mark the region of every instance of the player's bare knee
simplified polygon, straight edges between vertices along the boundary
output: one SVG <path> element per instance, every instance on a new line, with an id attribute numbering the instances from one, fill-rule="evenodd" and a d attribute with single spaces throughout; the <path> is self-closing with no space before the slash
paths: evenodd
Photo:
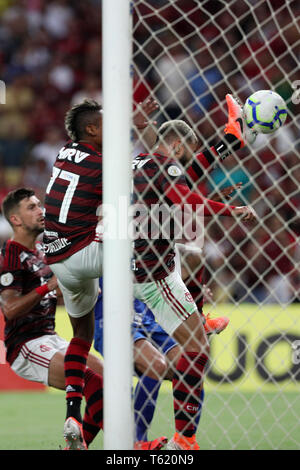
<path id="1" fill-rule="evenodd" d="M 156 380 L 160 380 L 164 378 L 166 374 L 168 367 L 167 363 L 163 356 L 159 356 L 153 357 L 150 362 L 144 360 L 144 358 L 137 355 L 134 362 L 135 363 L 135 367 L 139 373 Z"/>
<path id="2" fill-rule="evenodd" d="M 168 367 L 166 360 L 161 356 L 156 358 L 152 366 L 152 368 L 158 379 L 159 377 L 160 379 L 165 377 Z"/>
<path id="3" fill-rule="evenodd" d="M 93 311 L 89 313 L 88 314 L 78 318 L 72 317 L 70 317 L 73 330 L 73 336 L 75 337 L 91 343 L 93 341 L 94 333 L 94 313 Z"/>
<path id="4" fill-rule="evenodd" d="M 209 355 L 209 343 L 200 317 L 197 311 L 186 320 L 180 325 L 174 333 L 174 337 L 179 343 L 185 351 L 192 352 Z"/>
<path id="5" fill-rule="evenodd" d="M 155 357 L 151 362 L 146 364 L 145 361 L 136 362 L 135 365 L 139 372 L 147 376 L 156 380 L 159 380 L 164 379 L 168 368 L 167 364 L 163 357 Z"/>

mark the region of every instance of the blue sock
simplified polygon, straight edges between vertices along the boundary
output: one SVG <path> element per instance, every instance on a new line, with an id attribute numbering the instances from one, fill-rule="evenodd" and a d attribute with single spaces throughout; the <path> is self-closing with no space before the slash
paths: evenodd
<path id="1" fill-rule="evenodd" d="M 161 381 L 156 380 L 144 375 L 139 378 L 139 379 L 134 392 L 134 408 L 136 436 L 136 441 L 148 441 L 147 435 L 148 429 L 152 421 L 155 409 L 158 393 L 161 385 Z"/>
<path id="2" fill-rule="evenodd" d="M 202 388 L 200 395 L 200 399 L 199 408 L 194 420 L 195 424 L 195 432 L 196 434 L 197 430 L 200 420 L 202 411 L 202 407 L 204 399 L 204 388 Z"/>

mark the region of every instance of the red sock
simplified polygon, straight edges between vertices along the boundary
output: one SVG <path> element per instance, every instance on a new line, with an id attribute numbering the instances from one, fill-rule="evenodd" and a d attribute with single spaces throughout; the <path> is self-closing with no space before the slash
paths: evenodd
<path id="1" fill-rule="evenodd" d="M 204 370 L 208 357 L 204 354 L 193 352 L 185 352 L 180 358 L 177 364 L 173 380 L 174 411 L 175 417 L 175 430 L 187 437 L 191 437 L 195 432 L 194 417 L 198 411 L 200 398 L 200 384 L 202 380 Z"/>
<path id="2" fill-rule="evenodd" d="M 83 421 L 83 435 L 85 442 L 88 448 L 97 435 L 100 429 L 100 427 L 94 423 L 88 412 L 88 408 L 86 407 L 84 416 Z"/>
<path id="3" fill-rule="evenodd" d="M 91 344 L 79 338 L 73 338 L 70 343 L 66 352 L 64 363 L 67 405 L 67 417 L 72 416 L 81 422 L 80 405 L 83 393 L 84 382 L 84 378 L 86 367 L 86 363 Z"/>
<path id="4" fill-rule="evenodd" d="M 85 442 L 89 445 L 93 440 L 96 436 L 99 431 L 103 426 L 103 378 L 98 374 L 87 368 L 85 375 L 85 383 L 83 391 L 86 401 L 86 407 L 84 416 L 83 421 L 83 429 Z"/>

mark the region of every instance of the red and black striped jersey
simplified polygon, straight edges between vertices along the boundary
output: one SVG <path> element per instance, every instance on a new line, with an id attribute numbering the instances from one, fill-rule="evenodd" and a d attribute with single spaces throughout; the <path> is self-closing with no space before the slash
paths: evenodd
<path id="1" fill-rule="evenodd" d="M 52 264 L 67 258 L 85 247 L 94 240 L 98 217 L 97 211 L 102 202 L 102 155 L 89 144 L 69 142 L 66 146 L 61 149 L 54 164 L 52 176 L 46 190 L 45 205 L 45 230 L 44 234 L 45 252 L 48 264 Z"/>
<path id="2" fill-rule="evenodd" d="M 44 252 L 40 243 L 36 243 L 36 249 L 33 251 L 12 240 L 8 240 L 3 246 L 1 250 L 0 263 L 0 294 L 7 289 L 12 289 L 18 291 L 22 295 L 26 295 L 34 289 L 46 283 L 53 275 L 49 267 L 46 263 Z M 7 350 L 7 361 L 11 364 L 17 356 L 23 344 L 28 341 L 46 334 L 55 334 L 55 315 L 57 299 L 54 292 L 50 292 L 37 303 L 28 314 L 13 320 L 7 320 L 5 317 L 5 343 Z"/>
<path id="3" fill-rule="evenodd" d="M 167 188 L 177 184 L 187 185 L 183 171 L 179 163 L 174 160 L 155 153 L 153 154 L 142 154 L 135 158 L 133 162 L 133 178 L 134 182 L 133 201 L 134 225 L 135 229 L 134 238 L 134 254 L 133 269 L 137 282 L 149 282 L 161 279 L 168 275 L 173 271 L 175 266 L 174 259 L 175 255 L 174 246 L 174 228 L 170 219 L 170 230 L 168 234 L 162 229 L 159 211 L 166 209 L 167 206 L 173 206 L 173 203 L 165 195 Z M 156 217 L 154 210 L 158 210 Z M 171 214 L 166 214 L 167 219 Z"/>
<path id="4" fill-rule="evenodd" d="M 213 167 L 217 162 L 217 153 L 214 147 L 206 149 L 202 152 L 198 153 L 191 161 L 186 170 L 186 176 L 188 184 L 191 189 L 196 190 L 198 186 L 203 180 L 209 171 L 210 172 L 213 168 Z"/>

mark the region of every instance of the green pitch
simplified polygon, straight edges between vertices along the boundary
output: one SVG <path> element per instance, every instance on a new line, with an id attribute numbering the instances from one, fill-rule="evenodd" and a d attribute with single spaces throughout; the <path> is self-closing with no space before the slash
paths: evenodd
<path id="1" fill-rule="evenodd" d="M 227 315 L 230 319 L 230 324 L 222 334 L 214 337 L 211 341 L 211 368 L 205 379 L 205 396 L 204 407 L 197 438 L 201 449 L 298 449 L 300 445 L 300 396 L 299 389 L 300 377 L 299 350 L 293 348 L 295 341 L 300 341 L 299 305 L 295 304 L 287 307 L 276 305 L 259 306 L 247 304 L 235 306 L 231 304 L 219 304 L 213 313 L 217 315 Z M 0 450 L 56 450 L 64 446 L 62 431 L 65 415 L 65 392 L 48 391 L 39 393 L 0 393 Z M 154 418 L 149 435 L 149 439 L 164 435 L 171 439 L 174 431 L 171 384 L 166 381 L 161 388 Z M 71 336 L 71 326 L 64 309 L 59 307 L 56 318 L 57 332 L 68 340 Z M 103 449 L 103 435 L 101 430 L 90 449 Z"/>
<path id="2" fill-rule="evenodd" d="M 300 402 L 298 394 L 293 392 L 275 393 L 223 393 L 207 392 L 204 409 L 198 432 L 198 441 L 202 449 L 298 449 L 300 441 L 300 430 L 299 426 L 300 410 Z M 34 393 L 0 393 L 1 402 L 0 450 L 56 450 L 63 446 L 62 430 L 65 413 L 65 401 L 63 392 L 38 392 Z M 149 438 L 165 435 L 170 438 L 174 430 L 172 418 L 172 397 L 168 390 L 162 390 L 159 397 L 157 409 L 153 424 L 149 433 Z M 95 450 L 103 448 L 103 437 L 102 430 L 90 448 Z"/>

